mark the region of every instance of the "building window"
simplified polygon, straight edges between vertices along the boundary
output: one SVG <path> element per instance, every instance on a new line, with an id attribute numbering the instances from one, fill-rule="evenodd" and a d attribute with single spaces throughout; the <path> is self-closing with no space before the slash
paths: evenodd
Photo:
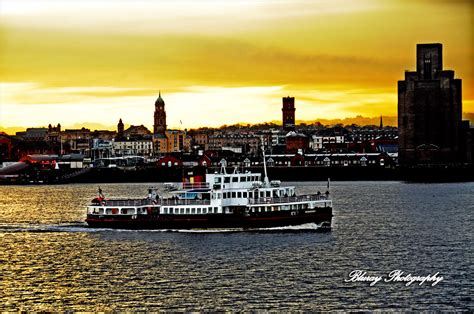
<path id="1" fill-rule="evenodd" d="M 238 177 L 232 177 L 232 182 L 238 182 Z"/>
<path id="2" fill-rule="evenodd" d="M 237 196 L 238 198 L 242 198 L 242 192 L 237 192 Z"/>
<path id="3" fill-rule="evenodd" d="M 232 192 L 231 196 L 232 194 L 232 198 L 236 198 L 236 192 Z"/>

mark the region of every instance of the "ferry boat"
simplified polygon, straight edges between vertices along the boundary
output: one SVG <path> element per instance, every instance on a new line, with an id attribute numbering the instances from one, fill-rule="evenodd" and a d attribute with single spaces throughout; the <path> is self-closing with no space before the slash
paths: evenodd
<path id="1" fill-rule="evenodd" d="M 325 193 L 318 192 L 313 194 L 297 195 L 295 186 L 282 186 L 280 181 L 269 181 L 267 174 L 266 165 L 264 156 L 264 166 L 265 174 L 263 182 L 260 173 L 245 172 L 241 173 L 236 170 L 232 173 L 227 173 L 223 164 L 219 173 L 207 174 L 202 182 L 195 181 L 179 183 L 165 183 L 160 196 L 156 187 L 149 188 L 147 197 L 140 199 L 106 199 L 99 187 L 99 196 L 92 201 L 88 208 L 86 221 L 88 226 L 97 228 L 138 229 L 254 229 L 293 226 L 311 223 L 316 224 L 320 231 L 330 230 L 332 215 L 332 201 L 329 194 L 329 180 L 328 189 Z"/>

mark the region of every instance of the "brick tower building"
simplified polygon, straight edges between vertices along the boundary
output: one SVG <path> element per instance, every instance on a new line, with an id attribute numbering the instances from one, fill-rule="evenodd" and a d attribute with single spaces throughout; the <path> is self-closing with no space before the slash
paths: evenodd
<path id="1" fill-rule="evenodd" d="M 295 130 L 295 99 L 296 98 L 292 97 L 287 96 L 289 97 L 283 97 L 282 117 L 282 121 L 283 129 L 286 131 L 291 131 Z"/>
<path id="2" fill-rule="evenodd" d="M 440 164 L 455 163 L 460 160 L 460 132 L 462 108 L 462 100 L 461 79 L 454 79 L 454 70 L 443 70 L 442 57 L 442 44 L 434 43 L 432 44 L 418 44 L 416 56 L 416 71 L 405 71 L 405 80 L 398 81 L 398 119 L 399 141 L 399 163 L 405 165 L 425 163 L 426 164 Z"/>

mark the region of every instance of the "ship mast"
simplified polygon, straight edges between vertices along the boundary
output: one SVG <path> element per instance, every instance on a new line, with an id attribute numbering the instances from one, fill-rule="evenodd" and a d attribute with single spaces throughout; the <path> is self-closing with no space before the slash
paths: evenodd
<path id="1" fill-rule="evenodd" d="M 264 179 L 264 183 L 265 187 L 269 187 L 270 186 L 269 179 L 267 173 L 266 161 L 265 154 L 265 149 L 264 145 L 263 136 L 261 136 L 262 148 L 263 158 L 264 168 L 264 172 L 265 176 Z"/>

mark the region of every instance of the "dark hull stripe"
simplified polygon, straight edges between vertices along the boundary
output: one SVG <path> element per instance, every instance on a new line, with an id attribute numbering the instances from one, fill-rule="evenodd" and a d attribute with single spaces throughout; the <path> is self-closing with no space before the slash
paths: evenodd
<path id="1" fill-rule="evenodd" d="M 197 228 L 201 229 L 212 228 L 262 228 L 288 226 L 309 223 L 314 223 L 318 224 L 325 223 L 330 227 L 332 216 L 332 212 L 331 208 L 324 208 L 315 213 L 300 213 L 293 215 L 289 212 L 281 212 L 259 213 L 254 216 L 246 216 L 235 214 L 213 214 L 197 217 L 189 215 L 186 218 L 175 215 L 145 216 L 134 219 L 130 217 L 102 218 L 92 215 L 88 215 L 86 221 L 90 227 L 103 228 L 132 229 L 192 229 Z"/>

